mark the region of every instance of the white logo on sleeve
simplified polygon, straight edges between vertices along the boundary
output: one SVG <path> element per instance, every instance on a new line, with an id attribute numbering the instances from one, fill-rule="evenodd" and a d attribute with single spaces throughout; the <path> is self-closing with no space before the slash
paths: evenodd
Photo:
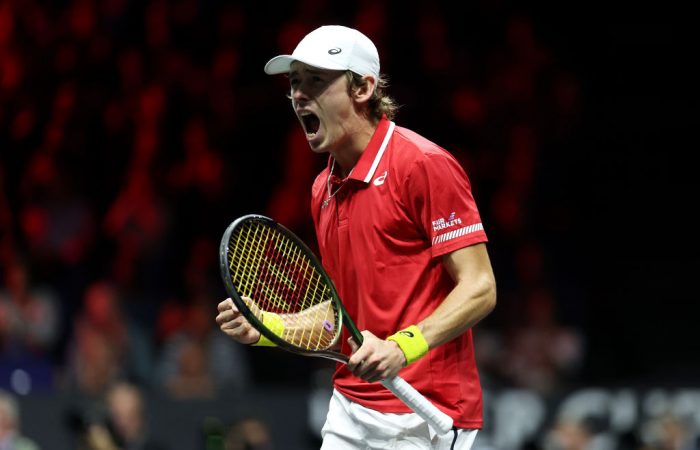
<path id="1" fill-rule="evenodd" d="M 452 212 L 446 220 L 444 217 L 442 217 L 432 221 L 433 230 L 434 232 L 457 225 L 461 224 L 462 222 L 461 218 L 456 218 L 456 213 Z"/>
<path id="2" fill-rule="evenodd" d="M 456 216 L 455 212 L 452 212 L 447 219 L 442 217 L 432 221 L 433 231 L 435 234 L 432 240 L 432 245 L 440 244 L 460 237 L 481 231 L 484 229 L 481 222 L 468 225 L 463 225 L 462 220 Z"/>
<path id="3" fill-rule="evenodd" d="M 387 176 L 387 171 L 386 171 L 381 175 L 379 176 L 374 179 L 373 183 L 375 186 L 379 186 L 383 184 L 384 184 L 385 181 Z"/>

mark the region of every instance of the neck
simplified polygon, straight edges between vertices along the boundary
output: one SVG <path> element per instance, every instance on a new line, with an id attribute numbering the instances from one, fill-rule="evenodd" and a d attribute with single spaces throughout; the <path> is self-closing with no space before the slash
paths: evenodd
<path id="1" fill-rule="evenodd" d="M 336 162 L 336 175 L 342 178 L 347 177 L 354 167 L 366 148 L 377 127 L 377 123 L 363 122 L 362 126 L 347 133 L 348 139 L 336 149 L 329 152 Z"/>
<path id="2" fill-rule="evenodd" d="M 338 156 L 340 155 L 332 155 L 335 161 L 333 173 L 338 177 L 342 179 L 346 178 L 350 173 L 361 156 L 361 151 L 354 158 L 350 158 L 346 155 Z"/>

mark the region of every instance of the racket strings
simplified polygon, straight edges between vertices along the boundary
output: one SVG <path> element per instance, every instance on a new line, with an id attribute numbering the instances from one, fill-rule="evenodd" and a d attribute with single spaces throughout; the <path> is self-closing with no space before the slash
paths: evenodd
<path id="1" fill-rule="evenodd" d="M 239 262 L 236 267 L 229 267 L 233 271 L 241 270 L 252 271 L 252 273 L 257 273 L 258 266 L 245 265 L 243 259 L 249 257 L 256 257 L 258 262 L 272 263 L 272 261 L 267 262 L 267 258 L 262 255 L 264 250 L 258 247 L 260 242 L 265 238 L 258 239 L 250 238 L 230 246 L 230 250 L 236 253 L 233 258 L 237 259 Z M 293 244 L 282 242 L 292 249 L 308 268 L 302 276 L 301 271 L 297 271 L 303 281 L 310 284 L 325 284 L 322 278 L 299 249 Z M 281 235 L 275 233 L 277 239 L 280 239 Z M 298 267 L 302 264 L 296 264 L 295 267 Z M 238 233 L 239 238 L 241 233 Z M 287 239 L 282 237 L 285 241 Z"/>
<path id="2" fill-rule="evenodd" d="M 252 299 L 260 310 L 272 312 L 282 315 L 286 327 L 282 337 L 286 341 L 298 347 L 310 350 L 320 350 L 330 348 L 337 339 L 339 317 L 332 295 L 324 278 L 320 275 L 307 255 L 296 243 L 274 228 L 258 222 L 246 223 L 232 235 L 229 244 L 229 270 L 233 284 L 239 293 Z"/>

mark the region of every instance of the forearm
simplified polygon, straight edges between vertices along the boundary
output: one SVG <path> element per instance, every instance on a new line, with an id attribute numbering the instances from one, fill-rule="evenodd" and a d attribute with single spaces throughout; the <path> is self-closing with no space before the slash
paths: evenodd
<path id="1" fill-rule="evenodd" d="M 486 247 L 483 243 L 457 250 L 448 254 L 443 257 L 443 263 L 445 268 L 455 282 L 455 286 L 436 310 L 417 325 L 423 334 L 430 348 L 434 348 L 447 342 L 462 334 L 475 325 L 492 311 L 496 303 L 496 283 Z"/>
<path id="2" fill-rule="evenodd" d="M 494 309 L 496 301 L 496 291 L 492 276 L 488 273 L 483 273 L 482 279 L 458 282 L 450 293 L 433 313 L 417 324 L 431 349 L 441 345 L 455 338 L 474 326 Z"/>
<path id="3" fill-rule="evenodd" d="M 386 342 L 393 350 L 388 353 L 401 354 L 400 362 L 389 365 L 387 370 L 380 373 L 379 378 L 394 375 L 400 368 L 417 360 L 426 354 L 428 350 L 439 346 L 461 335 L 491 312 L 495 305 L 495 284 L 491 270 L 485 270 L 477 276 L 472 276 L 460 279 L 452 290 L 435 311 L 423 320 L 416 324 L 419 332 L 413 327 L 408 327 L 387 338 Z M 351 360 L 351 369 L 356 375 L 365 377 L 367 373 L 357 370 L 357 362 L 366 356 L 360 355 Z M 371 380 L 375 378 L 365 378 Z"/>

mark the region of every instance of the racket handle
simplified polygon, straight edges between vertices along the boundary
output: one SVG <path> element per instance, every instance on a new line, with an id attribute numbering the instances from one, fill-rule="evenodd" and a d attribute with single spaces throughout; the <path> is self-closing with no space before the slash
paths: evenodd
<path id="1" fill-rule="evenodd" d="M 437 433 L 441 435 L 446 433 L 452 429 L 453 423 L 453 419 L 441 411 L 412 386 L 399 376 L 382 380 L 381 384 L 393 393 L 431 426 Z"/>

